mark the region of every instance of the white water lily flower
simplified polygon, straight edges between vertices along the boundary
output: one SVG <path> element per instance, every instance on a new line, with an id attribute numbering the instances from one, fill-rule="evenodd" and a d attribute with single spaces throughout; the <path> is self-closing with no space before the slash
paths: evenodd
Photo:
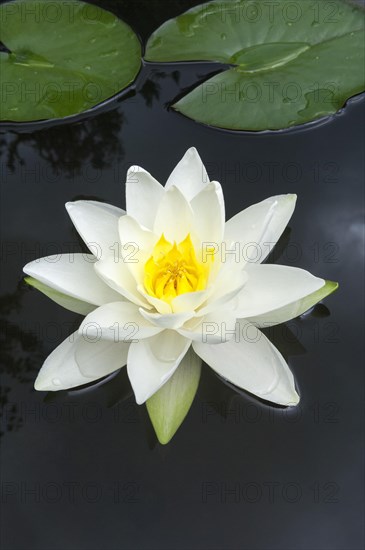
<path id="1" fill-rule="evenodd" d="M 148 401 L 148 409 L 157 433 L 161 422 L 167 431 L 176 431 L 178 426 L 166 428 L 169 414 L 185 400 L 177 423 L 181 423 L 194 396 L 198 384 L 201 359 L 226 380 L 266 400 L 283 405 L 296 405 L 299 400 L 291 371 L 280 353 L 259 329 L 284 322 L 301 314 L 335 289 L 337 285 L 314 276 L 305 270 L 279 265 L 262 265 L 263 261 L 284 230 L 294 211 L 296 195 L 282 195 L 271 197 L 242 211 L 226 222 L 224 201 L 221 184 L 210 181 L 196 149 L 191 147 L 175 168 L 164 187 L 142 168 L 130 167 L 126 184 L 126 212 L 113 206 L 92 201 L 77 201 L 65 205 L 78 232 L 90 249 L 91 254 L 68 254 L 35 260 L 24 267 L 29 282 L 62 306 L 86 316 L 78 332 L 64 342 L 47 358 L 36 379 L 35 389 L 51 391 L 72 388 L 99 379 L 126 365 L 138 405 Z M 162 442 L 172 436 L 160 436 Z"/>

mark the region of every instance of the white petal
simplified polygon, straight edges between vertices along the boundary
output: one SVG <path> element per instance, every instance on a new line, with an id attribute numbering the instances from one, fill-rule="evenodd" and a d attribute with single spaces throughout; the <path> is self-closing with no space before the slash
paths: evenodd
<path id="1" fill-rule="evenodd" d="M 298 300 L 290 303 L 273 311 L 249 318 L 249 321 L 260 328 L 272 326 L 281 323 L 283 323 L 296 317 L 303 314 L 338 288 L 338 283 L 330 281 L 325 281 L 325 284 L 316 291 L 310 294 L 309 294 Z"/>
<path id="2" fill-rule="evenodd" d="M 115 247 L 119 245 L 118 221 L 121 216 L 125 215 L 125 211 L 121 209 L 111 205 L 95 201 L 78 201 L 66 203 L 66 208 L 75 227 L 82 238 L 93 254 L 99 259 L 112 255 Z"/>
<path id="3" fill-rule="evenodd" d="M 210 181 L 203 163 L 195 147 L 188 149 L 188 150 L 172 172 L 166 183 L 165 189 L 169 189 L 171 186 L 175 186 L 179 188 L 186 198 L 189 201 L 203 189 Z"/>
<path id="4" fill-rule="evenodd" d="M 36 279 L 32 277 L 26 277 L 24 280 L 27 284 L 37 289 L 56 303 L 64 308 L 76 313 L 83 315 L 86 315 L 95 309 L 95 305 L 73 298 L 68 295 L 61 293 L 46 285 L 42 283 Z"/>
<path id="5" fill-rule="evenodd" d="M 208 301 L 199 311 L 199 315 L 204 315 L 216 310 L 227 309 L 228 307 L 236 309 L 237 305 L 232 301 L 235 301 L 247 282 L 248 276 L 246 272 L 242 270 L 240 266 L 225 264 L 220 270 L 213 284 L 213 289 Z"/>
<path id="6" fill-rule="evenodd" d="M 140 311 L 141 314 L 144 318 L 157 327 L 161 327 L 164 329 L 176 329 L 180 327 L 188 320 L 195 316 L 195 312 L 169 313 L 167 314 L 153 313 L 146 311 L 141 308 Z"/>
<path id="7" fill-rule="evenodd" d="M 42 283 L 62 293 L 91 304 L 100 305 L 120 299 L 117 293 L 101 280 L 95 272 L 94 267 L 95 258 L 87 254 L 71 254 L 56 255 L 32 261 L 23 268 L 24 272 L 38 280 Z"/>
<path id="8" fill-rule="evenodd" d="M 254 318 L 263 314 L 268 314 L 268 321 L 272 317 L 270 324 L 275 324 L 275 311 L 290 304 L 302 299 L 306 296 L 320 289 L 325 284 L 324 280 L 316 277 L 302 269 L 287 266 L 266 264 L 264 265 L 250 264 L 247 268 L 248 280 L 246 284 L 239 295 L 239 302 L 237 308 L 237 316 L 241 318 Z"/>
<path id="9" fill-rule="evenodd" d="M 218 182 L 210 182 L 191 202 L 191 206 L 193 210 L 194 220 L 194 230 L 198 237 L 201 243 L 214 243 L 220 246 L 224 235 L 225 217 L 225 207 L 223 194 L 221 186 Z"/>
<path id="10" fill-rule="evenodd" d="M 104 371 L 98 371 L 88 375 L 81 372 L 76 360 L 75 355 L 78 345 L 82 340 L 76 331 L 65 340 L 48 356 L 41 369 L 35 382 L 35 389 L 41 391 L 57 391 L 75 387 L 87 384 L 109 373 Z M 127 358 L 125 353 L 125 358 L 115 366 L 114 370 L 122 366 L 123 360 Z M 94 353 L 95 347 L 90 344 Z"/>
<path id="11" fill-rule="evenodd" d="M 236 316 L 234 312 L 229 310 L 218 310 L 197 319 L 194 318 L 187 322 L 180 328 L 178 328 L 178 333 L 194 341 L 211 344 L 220 344 L 227 341 L 236 336 L 237 330 L 239 334 L 239 323 L 236 322 Z"/>
<path id="12" fill-rule="evenodd" d="M 200 342 L 194 342 L 193 347 L 197 354 L 220 375 L 235 385 L 252 393 L 263 399 L 287 406 L 295 406 L 299 401 L 299 397 L 296 392 L 292 373 L 280 353 L 257 328 L 255 334 L 241 323 L 240 340 L 233 339 L 226 343 L 215 345 L 211 345 Z"/>
<path id="13" fill-rule="evenodd" d="M 139 222 L 129 215 L 127 215 L 119 219 L 119 234 L 122 245 L 121 250 L 122 257 L 129 257 L 131 263 L 137 263 L 138 255 L 139 252 L 146 252 L 150 256 L 157 238 L 153 232 L 143 227 Z M 128 245 L 132 243 L 136 244 L 138 248 L 133 255 L 128 249 Z"/>
<path id="14" fill-rule="evenodd" d="M 164 189 L 156 179 L 149 173 L 139 166 L 132 166 L 128 171 L 127 175 L 126 190 L 126 202 L 127 214 L 133 217 L 143 226 L 152 230 L 159 203 L 164 193 Z"/>
<path id="15" fill-rule="evenodd" d="M 172 309 L 170 305 L 166 302 L 165 301 L 150 295 L 146 292 L 144 287 L 141 283 L 137 288 L 141 296 L 143 296 L 146 301 L 150 306 L 149 308 L 150 310 L 152 305 L 157 311 L 159 313 L 163 315 L 171 314 L 172 313 Z"/>
<path id="16" fill-rule="evenodd" d="M 143 297 L 157 310 L 157 312 L 163 316 L 171 314 L 184 314 L 188 318 L 193 316 L 196 309 L 206 301 L 209 299 L 213 291 L 213 287 L 206 290 L 181 294 L 182 295 L 177 296 L 172 300 L 171 305 L 165 301 L 157 298 L 146 293 L 143 285 L 138 285 L 138 290 Z M 165 327 L 169 329 L 173 327 Z M 148 315 L 147 318 L 151 318 Z"/>
<path id="17" fill-rule="evenodd" d="M 127 267 L 133 276 L 137 285 L 144 283 L 144 267 L 146 262 L 152 254 L 154 246 L 158 239 L 151 231 L 145 229 L 133 218 L 127 215 L 119 220 L 119 232 L 122 245 L 121 248 L 121 254 Z"/>
<path id="18" fill-rule="evenodd" d="M 85 338 L 93 338 L 106 339 L 115 342 L 128 342 L 132 341 L 137 342 L 141 339 L 147 338 L 156 335 L 164 329 L 154 326 L 142 316 L 139 312 L 138 306 L 128 302 L 115 302 L 107 304 L 96 309 L 85 318 L 79 329 L 79 334 L 85 335 Z"/>
<path id="19" fill-rule="evenodd" d="M 137 403 L 142 404 L 158 390 L 173 374 L 190 346 L 191 342 L 174 331 L 166 330 L 158 335 L 148 339 L 130 345 L 127 365 L 128 375 L 134 391 Z"/>
<path id="20" fill-rule="evenodd" d="M 211 295 L 213 290 L 211 287 L 206 290 L 199 291 L 193 292 L 189 292 L 176 296 L 172 301 L 171 305 L 173 313 L 192 312 L 197 308 L 201 306 Z"/>
<path id="21" fill-rule="evenodd" d="M 119 296 L 123 296 L 128 300 L 140 306 L 146 307 L 148 309 L 151 307 L 138 292 L 136 282 L 127 265 L 123 259 L 111 257 L 107 259 L 98 261 L 95 265 L 95 269 L 99 276 L 104 280 L 106 284 L 117 292 Z M 113 300 L 108 300 L 108 302 L 113 302 L 118 301 L 118 297 L 115 295 Z"/>
<path id="22" fill-rule="evenodd" d="M 79 337 L 76 343 L 75 358 L 81 372 L 86 376 L 92 377 L 94 379 L 100 378 L 113 372 L 126 365 L 130 344 L 125 342 L 119 342 L 117 343 L 106 340 L 93 339 L 84 335 Z"/>
<path id="23" fill-rule="evenodd" d="M 154 226 L 154 233 L 159 237 L 163 234 L 168 241 L 172 242 L 176 241 L 178 243 L 185 239 L 188 233 L 191 233 L 193 228 L 193 213 L 190 205 L 177 187 L 172 187 L 166 191 L 160 203 L 157 213 Z"/>
<path id="24" fill-rule="evenodd" d="M 294 211 L 296 200 L 296 195 L 289 194 L 271 197 L 242 211 L 229 220 L 225 226 L 225 234 L 224 239 L 226 244 L 227 250 L 232 250 L 236 245 L 238 252 L 238 258 L 241 263 L 262 263 L 279 239 L 290 219 Z M 232 261 L 233 255 L 227 255 L 227 261 Z M 222 262 L 226 261 L 223 257 Z"/>

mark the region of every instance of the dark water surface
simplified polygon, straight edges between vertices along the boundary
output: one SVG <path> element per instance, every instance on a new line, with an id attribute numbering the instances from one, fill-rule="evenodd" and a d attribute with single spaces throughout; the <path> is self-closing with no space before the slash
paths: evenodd
<path id="1" fill-rule="evenodd" d="M 2 325 L 2 381 L 1 400 L 4 407 L 1 460 L 2 488 L 2 549 L 7 550 L 344 550 L 363 549 L 363 370 L 363 240 L 364 100 L 352 101 L 345 111 L 324 124 L 279 134 L 232 133 L 205 127 L 167 110 L 166 105 L 185 89 L 217 68 L 205 65 L 145 66 L 138 80 L 136 93 L 75 122 L 47 127 L 2 128 L 0 135 L 1 172 L 2 287 L 0 301 Z M 186 420 L 168 447 L 158 445 L 143 407 L 136 406 L 125 370 L 90 388 L 46 395 L 35 391 L 32 386 L 44 358 L 79 325 L 80 319 L 22 284 L 22 267 L 30 260 L 50 254 L 84 250 L 63 206 L 65 202 L 82 198 L 100 200 L 124 207 L 125 173 L 130 164 L 140 164 L 163 183 L 186 149 L 196 145 L 212 177 L 223 184 L 228 217 L 271 195 L 290 192 L 299 194 L 296 212 L 271 261 L 305 268 L 316 275 L 340 282 L 340 290 L 304 317 L 267 333 L 287 358 L 301 394 L 300 406 L 290 411 L 268 405 L 225 384 L 205 367 L 197 396 Z M 161 22 L 191 6 L 194 2 L 114 2 L 101 3 L 117 12 L 146 38 Z"/>

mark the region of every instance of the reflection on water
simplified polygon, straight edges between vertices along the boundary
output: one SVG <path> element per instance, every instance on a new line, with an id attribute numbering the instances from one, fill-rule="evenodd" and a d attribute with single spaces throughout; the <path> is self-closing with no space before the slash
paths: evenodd
<path id="1" fill-rule="evenodd" d="M 12 315 L 20 312 L 22 307 L 22 301 L 28 287 L 25 283 L 21 282 L 18 287 L 15 293 L 0 295 L 0 339 L 1 343 L 0 356 L 1 372 L 20 383 L 33 386 L 34 380 L 42 360 L 42 343 L 34 333 L 23 329 L 20 325 L 11 320 Z M 0 430 L 0 436 L 6 431 L 10 431 L 17 430 L 22 424 L 22 415 L 17 402 L 13 401 L 11 397 L 11 386 L 7 385 L 2 382 L 0 389 L 0 400 L 1 410 L 5 411 L 5 416 L 2 422 L 2 430 Z"/>
<path id="2" fill-rule="evenodd" d="M 22 166 L 26 164 L 25 155 L 26 147 L 30 147 L 38 153 L 39 157 L 48 163 L 55 172 L 61 172 L 70 177 L 78 174 L 88 163 L 95 169 L 99 170 L 108 166 L 113 162 L 123 159 L 124 155 L 123 143 L 120 136 L 124 120 L 123 111 L 115 109 L 101 114 L 80 122 L 47 128 L 29 133 L 14 133 L 0 134 L 0 158 L 2 163 L 10 172 L 14 172 L 17 166 Z"/>
<path id="3" fill-rule="evenodd" d="M 149 78 L 144 82 L 139 90 L 139 94 L 140 93 L 144 99 L 147 107 L 152 107 L 154 100 L 159 101 L 162 90 L 161 84 L 157 81 L 164 79 L 166 80 L 171 79 L 177 86 L 180 81 L 180 71 L 175 70 L 170 73 L 165 72 L 152 69 L 149 74 Z M 166 83 L 163 84 L 166 86 Z"/>
<path id="4" fill-rule="evenodd" d="M 18 286 L 17 291 L 11 294 L 5 294 L 0 297 L 1 348 L 0 357 L 1 363 L 6 373 L 21 382 L 27 383 L 33 380 L 33 372 L 37 372 L 37 368 L 41 350 L 42 343 L 38 340 L 35 334 L 24 330 L 18 325 L 9 320 L 13 313 L 18 313 L 21 309 L 23 296 L 29 290 L 25 283 L 21 282 Z"/>

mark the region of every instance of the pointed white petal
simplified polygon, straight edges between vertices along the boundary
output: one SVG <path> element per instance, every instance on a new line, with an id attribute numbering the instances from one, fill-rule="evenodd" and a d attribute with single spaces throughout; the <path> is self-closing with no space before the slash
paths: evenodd
<path id="1" fill-rule="evenodd" d="M 193 228 L 193 213 L 190 205 L 182 193 L 178 188 L 173 186 L 165 192 L 158 209 L 154 225 L 154 233 L 159 237 L 163 234 L 168 241 L 172 242 L 176 241 L 178 243 L 182 241 Z"/>
<path id="2" fill-rule="evenodd" d="M 187 151 L 182 159 L 175 168 L 168 179 L 165 188 L 168 189 L 172 186 L 177 186 L 186 198 L 189 201 L 203 189 L 209 182 L 209 177 L 198 153 L 194 146 Z"/>
<path id="3" fill-rule="evenodd" d="M 190 348 L 171 377 L 146 403 L 149 415 L 158 439 L 161 444 L 167 444 L 174 435 L 186 416 L 194 399 L 199 384 L 201 369 L 201 359 Z"/>
<path id="4" fill-rule="evenodd" d="M 180 334 L 196 342 L 211 344 L 220 344 L 228 341 L 233 338 L 236 338 L 236 334 L 239 333 L 239 324 L 236 320 L 236 314 L 231 310 L 218 310 L 201 317 L 192 319 L 187 322 L 181 327 L 177 329 Z"/>
<path id="5" fill-rule="evenodd" d="M 105 303 L 115 301 L 119 299 L 119 295 L 99 278 L 94 269 L 95 258 L 91 255 L 78 253 L 79 254 L 69 253 L 71 254 L 56 255 L 35 260 L 29 263 L 23 268 L 25 273 L 57 291 L 82 301 L 97 305 L 101 305 Z"/>
<path id="6" fill-rule="evenodd" d="M 224 235 L 225 217 L 225 207 L 223 194 L 221 186 L 218 182 L 211 182 L 205 186 L 205 188 L 191 200 L 191 206 L 193 210 L 194 220 L 194 230 L 201 243 L 215 243 L 220 246 Z"/>
<path id="7" fill-rule="evenodd" d="M 262 263 L 279 239 L 290 219 L 294 211 L 296 200 L 296 195 L 290 194 L 274 196 L 251 206 L 237 214 L 226 223 L 224 240 L 228 251 L 237 246 L 238 254 L 240 262 Z M 227 255 L 227 261 L 232 261 L 232 255 Z"/>
<path id="8" fill-rule="evenodd" d="M 154 313 L 149 312 L 140 308 L 140 312 L 142 316 L 152 324 L 157 327 L 161 327 L 164 329 L 176 329 L 180 327 L 188 320 L 192 318 L 196 314 L 193 312 L 171 313 L 166 314 Z"/>
<path id="9" fill-rule="evenodd" d="M 146 307 L 148 309 L 152 307 L 145 301 L 142 295 L 138 292 L 136 282 L 123 258 L 111 257 L 104 260 L 98 261 L 95 265 L 95 269 L 100 278 L 111 288 L 115 290 L 118 297 L 123 296 L 128 300 L 140 306 Z M 108 302 L 114 302 L 119 300 L 115 296 L 113 300 L 108 300 Z"/>
<path id="10" fill-rule="evenodd" d="M 307 311 L 317 303 L 322 300 L 338 288 L 338 283 L 330 281 L 325 281 L 325 284 L 318 290 L 286 305 L 272 311 L 258 315 L 249 318 L 249 321 L 261 328 L 267 327 L 286 322 L 302 314 Z"/>
<path id="11" fill-rule="evenodd" d="M 124 342 L 133 341 L 137 342 L 142 339 L 150 337 L 162 331 L 164 329 L 154 326 L 140 314 L 138 306 L 129 302 L 115 302 L 107 304 L 96 309 L 85 318 L 79 329 L 79 334 L 84 336 L 87 339 L 103 339 L 110 340 L 114 342 Z"/>
<path id="12" fill-rule="evenodd" d="M 172 309 L 170 305 L 166 302 L 165 301 L 150 295 L 146 292 L 144 287 L 142 284 L 137 287 L 139 292 L 141 296 L 143 296 L 146 301 L 149 305 L 150 310 L 152 305 L 155 308 L 157 312 L 163 315 L 171 314 L 172 313 Z"/>
<path id="13" fill-rule="evenodd" d="M 145 229 L 133 218 L 127 215 L 120 219 L 119 228 L 119 232 L 122 245 L 121 252 L 125 264 L 135 279 L 137 285 L 144 283 L 144 267 L 146 262 L 152 254 L 154 246 L 158 239 L 150 230 Z"/>
<path id="14" fill-rule="evenodd" d="M 183 314 L 186 318 L 190 318 L 195 315 L 195 310 L 206 301 L 207 301 L 213 292 L 213 288 L 208 288 L 207 290 L 181 294 L 172 300 L 171 305 L 163 300 L 154 297 L 147 294 L 143 286 L 144 285 L 138 285 L 138 290 L 143 297 L 156 309 L 158 313 L 155 318 L 159 318 L 158 314 L 165 316 Z M 155 317 L 147 315 L 147 318 L 151 319 Z M 165 327 L 169 329 L 173 327 Z"/>
<path id="15" fill-rule="evenodd" d="M 190 346 L 191 342 L 174 331 L 167 330 L 153 337 L 130 345 L 127 365 L 128 375 L 134 391 L 137 403 L 142 404 L 167 382 L 175 371 Z"/>
<path id="16" fill-rule="evenodd" d="M 213 288 L 209 288 L 206 290 L 185 293 L 177 296 L 172 300 L 171 306 L 174 313 L 192 312 L 202 305 L 211 295 L 213 291 Z"/>
<path id="17" fill-rule="evenodd" d="M 217 310 L 228 309 L 228 303 L 230 308 L 236 309 L 237 306 L 236 301 L 238 296 L 246 284 L 248 277 L 247 273 L 242 270 L 240 266 L 225 264 L 221 268 L 212 286 L 212 291 L 207 303 L 198 312 L 200 316 Z"/>
<path id="18" fill-rule="evenodd" d="M 255 264 L 251 264 L 247 266 L 248 280 L 239 295 L 239 302 L 237 308 L 237 316 L 241 318 L 254 318 L 266 313 L 269 320 L 272 313 L 271 324 L 275 324 L 275 312 L 279 309 L 301 300 L 308 295 L 315 292 L 325 285 L 325 281 L 312 275 L 308 271 L 298 268 L 280 265 L 275 265 L 267 264 L 263 265 Z"/>
<path id="19" fill-rule="evenodd" d="M 116 343 L 108 340 L 98 340 L 84 335 L 79 337 L 76 343 L 75 356 L 76 361 L 82 374 L 97 379 L 107 375 L 126 365 L 130 344 L 125 342 L 120 342 Z"/>
<path id="20" fill-rule="evenodd" d="M 51 299 L 56 303 L 64 308 L 76 313 L 83 315 L 86 315 L 95 309 L 97 306 L 71 297 L 55 290 L 32 277 L 25 277 L 24 281 L 30 286 L 35 288 Z"/>
<path id="21" fill-rule="evenodd" d="M 164 189 L 156 179 L 149 173 L 139 166 L 132 166 L 128 171 L 127 175 L 126 190 L 126 202 L 127 214 L 137 220 L 143 226 L 152 230 L 159 203 L 164 193 Z"/>
<path id="22" fill-rule="evenodd" d="M 78 201 L 66 203 L 66 208 L 75 227 L 82 238 L 93 254 L 99 259 L 112 255 L 115 247 L 119 244 L 118 221 L 121 216 L 125 215 L 125 211 L 114 206 L 100 202 L 94 201 Z"/>
<path id="23" fill-rule="evenodd" d="M 85 376 L 80 370 L 75 358 L 76 345 L 80 338 L 76 331 L 60 344 L 47 358 L 40 370 L 34 385 L 35 389 L 39 391 L 57 391 L 71 388 L 87 384 L 104 375 L 90 376 Z"/>
<path id="24" fill-rule="evenodd" d="M 257 328 L 255 335 L 242 322 L 239 341 L 233 339 L 226 343 L 214 345 L 210 345 L 199 342 L 194 342 L 193 347 L 197 354 L 214 370 L 221 376 L 237 386 L 250 392 L 263 399 L 287 406 L 295 406 L 300 400 L 295 388 L 293 375 L 281 354 Z"/>

